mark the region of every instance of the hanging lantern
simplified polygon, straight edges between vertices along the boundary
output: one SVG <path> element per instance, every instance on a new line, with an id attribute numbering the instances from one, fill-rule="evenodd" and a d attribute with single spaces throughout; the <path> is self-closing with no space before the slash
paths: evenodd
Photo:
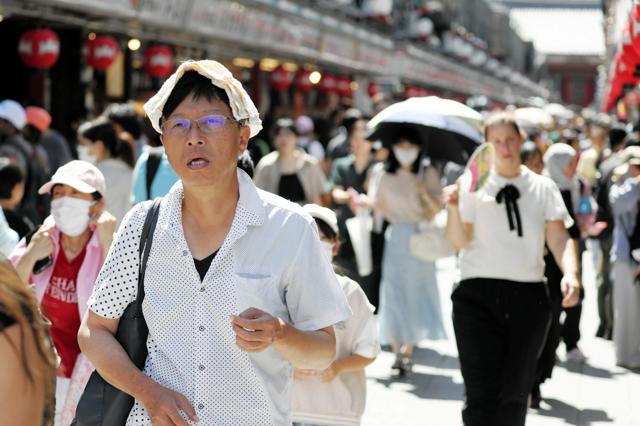
<path id="1" fill-rule="evenodd" d="M 318 86 L 318 90 L 324 93 L 331 93 L 336 92 L 336 85 L 337 81 L 336 77 L 329 73 L 323 75 L 321 80 Z"/>
<path id="2" fill-rule="evenodd" d="M 295 77 L 295 85 L 298 91 L 305 93 L 309 92 L 313 89 L 313 85 L 310 79 L 311 72 L 304 70 L 299 70 Z"/>
<path id="3" fill-rule="evenodd" d="M 291 72 L 287 71 L 285 68 L 280 65 L 274 69 L 274 70 L 271 74 L 271 83 L 273 88 L 278 91 L 286 91 L 290 87 L 292 79 Z"/>
<path id="4" fill-rule="evenodd" d="M 146 48 L 144 52 L 144 69 L 147 74 L 153 77 L 160 78 L 167 77 L 173 70 L 173 55 L 169 46 L 163 45 L 157 45 Z"/>
<path id="5" fill-rule="evenodd" d="M 60 42 L 56 33 L 47 29 L 39 29 L 25 32 L 20 38 L 18 47 L 18 51 L 23 62 L 28 66 L 33 68 L 44 69 L 51 68 L 56 62 L 59 56 L 60 48 Z"/>
<path id="6" fill-rule="evenodd" d="M 349 77 L 343 76 L 342 77 L 338 77 L 336 80 L 336 91 L 340 96 L 347 97 L 351 97 L 352 95 L 351 84 L 351 80 Z"/>
<path id="7" fill-rule="evenodd" d="M 114 37 L 108 36 L 99 36 L 94 39 L 88 41 L 87 64 L 97 70 L 103 71 L 109 68 L 115 61 L 120 51 L 118 42 Z"/>
<path id="8" fill-rule="evenodd" d="M 380 93 L 380 88 L 378 84 L 374 81 L 373 81 L 371 82 L 370 82 L 367 88 L 367 92 L 370 97 L 372 97 L 372 98 Z"/>

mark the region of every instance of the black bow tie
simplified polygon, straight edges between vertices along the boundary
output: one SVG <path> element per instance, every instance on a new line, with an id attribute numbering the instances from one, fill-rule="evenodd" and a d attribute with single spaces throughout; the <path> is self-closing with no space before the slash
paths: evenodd
<path id="1" fill-rule="evenodd" d="M 499 191 L 496 196 L 496 200 L 500 205 L 504 199 L 510 230 L 513 230 L 517 228 L 518 236 L 522 238 L 523 234 L 521 219 L 518 206 L 517 201 L 520 196 L 519 190 L 513 184 L 508 184 Z M 513 216 L 515 216 L 515 225 Z"/>

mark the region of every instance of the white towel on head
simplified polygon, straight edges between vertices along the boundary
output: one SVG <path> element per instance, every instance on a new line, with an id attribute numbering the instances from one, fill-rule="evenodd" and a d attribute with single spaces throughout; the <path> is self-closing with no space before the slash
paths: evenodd
<path id="1" fill-rule="evenodd" d="M 262 128 L 261 120 L 257 109 L 242 85 L 225 66 L 214 60 L 203 60 L 199 61 L 187 61 L 182 63 L 174 73 L 165 82 L 157 93 L 145 103 L 144 109 L 154 128 L 158 133 L 162 133 L 160 123 L 163 108 L 178 80 L 188 71 L 195 71 L 211 80 L 212 84 L 222 89 L 227 93 L 233 115 L 236 120 L 242 120 L 250 129 L 250 137 L 255 136 Z"/>

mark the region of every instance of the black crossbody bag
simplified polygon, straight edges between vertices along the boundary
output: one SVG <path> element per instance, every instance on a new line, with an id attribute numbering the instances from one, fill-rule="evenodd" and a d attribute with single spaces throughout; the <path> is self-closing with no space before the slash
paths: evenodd
<path id="1" fill-rule="evenodd" d="M 135 366 L 142 371 L 148 354 L 146 345 L 148 334 L 148 328 L 142 312 L 142 303 L 144 299 L 144 279 L 147 262 L 151 248 L 153 236 L 158 217 L 161 198 L 156 198 L 146 216 L 140 240 L 139 253 L 138 291 L 136 299 L 127 306 L 120 320 L 115 338 L 122 346 Z M 78 404 L 72 426 L 121 426 L 125 424 L 134 403 L 134 398 L 128 394 L 116 388 L 104 380 L 98 372 L 94 371 L 89 380 Z"/>

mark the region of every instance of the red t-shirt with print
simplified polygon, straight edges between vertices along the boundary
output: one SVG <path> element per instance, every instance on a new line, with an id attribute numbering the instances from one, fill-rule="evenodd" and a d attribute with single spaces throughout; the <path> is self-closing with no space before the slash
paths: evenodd
<path id="1" fill-rule="evenodd" d="M 49 330 L 54 345 L 61 359 L 61 363 L 58 374 L 69 379 L 80 351 L 77 341 L 77 335 L 80 324 L 80 318 L 78 309 L 77 284 L 78 273 L 86 253 L 86 245 L 82 250 L 70 263 L 60 245 L 58 254 L 50 281 L 40 305 L 42 313 L 52 324 Z"/>

